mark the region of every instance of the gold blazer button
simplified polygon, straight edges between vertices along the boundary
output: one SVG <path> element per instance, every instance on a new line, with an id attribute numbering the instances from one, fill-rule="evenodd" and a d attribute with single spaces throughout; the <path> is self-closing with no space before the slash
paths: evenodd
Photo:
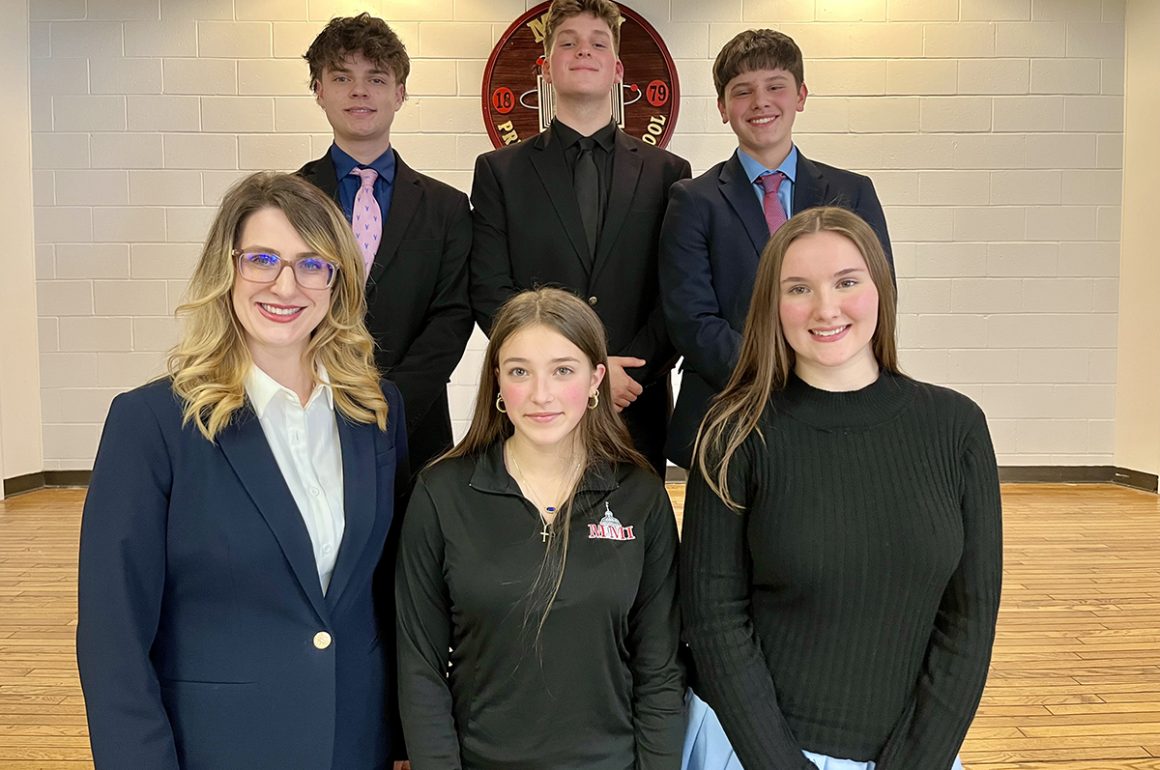
<path id="1" fill-rule="evenodd" d="M 327 649 L 332 644 L 332 637 L 328 632 L 320 631 L 313 638 L 313 643 L 316 649 L 321 650 Z"/>

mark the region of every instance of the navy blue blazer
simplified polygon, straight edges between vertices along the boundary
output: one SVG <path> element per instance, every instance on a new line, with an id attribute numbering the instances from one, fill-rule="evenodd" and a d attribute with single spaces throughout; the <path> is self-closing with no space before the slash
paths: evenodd
<path id="1" fill-rule="evenodd" d="M 403 739 L 391 733 L 395 707 L 393 617 L 385 614 L 393 587 L 390 554 L 374 581 L 387 540 L 397 534 L 396 494 L 408 488 L 407 444 L 402 400 L 394 385 L 383 383 L 391 414 L 387 431 L 336 416 L 342 456 L 346 526 L 329 590 L 323 595 L 308 533 L 255 414 L 247 405 L 212 444 L 182 419 L 181 406 L 166 378 L 116 397 L 106 420 L 83 513 L 80 549 L 77 655 L 96 767 L 202 770 L 312 768 L 355 769 L 386 768 Z"/>
<path id="2" fill-rule="evenodd" d="M 673 187 L 661 232 L 659 263 L 661 299 L 669 335 L 684 360 L 681 385 L 666 444 L 666 456 L 681 467 L 689 467 L 693 441 L 710 399 L 724 388 L 738 359 L 741 338 L 761 253 L 769 238 L 769 230 L 753 187 L 735 153 L 696 178 L 677 182 Z M 799 153 L 793 197 L 793 213 L 824 205 L 843 206 L 860 215 L 874 229 L 892 266 L 892 253 L 884 214 L 870 178 L 809 160 Z"/>

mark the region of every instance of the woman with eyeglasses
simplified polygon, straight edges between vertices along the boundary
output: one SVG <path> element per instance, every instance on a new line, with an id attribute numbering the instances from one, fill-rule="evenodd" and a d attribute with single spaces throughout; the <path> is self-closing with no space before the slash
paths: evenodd
<path id="1" fill-rule="evenodd" d="M 310 184 L 292 175 L 259 173 L 241 181 L 224 196 L 179 313 L 184 321 L 165 376 L 114 399 L 103 431 L 83 515 L 80 549 L 77 653 L 96 768 L 335 768 L 386 768 L 403 741 L 394 731 L 393 641 L 389 582 L 374 579 L 408 474 L 402 402 L 394 386 L 381 381 L 373 363 L 372 342 L 364 326 L 363 266 L 349 227 L 335 204 Z"/>

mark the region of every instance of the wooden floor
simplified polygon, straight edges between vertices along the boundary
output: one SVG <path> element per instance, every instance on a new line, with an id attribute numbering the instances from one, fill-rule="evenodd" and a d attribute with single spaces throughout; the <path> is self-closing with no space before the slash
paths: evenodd
<path id="1" fill-rule="evenodd" d="M 1111 486 L 1009 485 L 1004 487 L 1006 558 L 1004 596 L 994 660 L 982 707 L 961 753 L 967 770 L 1160 770 L 1160 497 Z M 38 491 L 0 502 L 0 770 L 76 770 L 90 766 L 83 707 L 74 661 L 76 543 L 83 489 Z M 677 506 L 684 500 L 682 487 L 670 487 Z"/>

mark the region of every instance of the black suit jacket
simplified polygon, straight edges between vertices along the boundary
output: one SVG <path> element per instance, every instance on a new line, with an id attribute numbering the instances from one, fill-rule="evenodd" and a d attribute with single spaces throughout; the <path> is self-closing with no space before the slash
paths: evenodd
<path id="1" fill-rule="evenodd" d="M 367 283 L 367 325 L 376 343 L 376 362 L 384 376 L 397 383 L 406 407 L 411 469 L 416 472 L 453 443 L 446 384 L 462 356 L 473 326 L 468 296 L 467 259 L 471 249 L 471 215 L 466 194 L 409 168 L 396 150 L 396 176 L 384 232 Z M 338 201 L 338 181 L 329 153 L 303 166 L 298 173 Z"/>
<path id="2" fill-rule="evenodd" d="M 590 260 L 580 212 L 562 145 L 549 129 L 523 142 L 480 155 L 476 163 L 472 194 L 474 234 L 470 266 L 471 300 L 477 323 L 488 332 L 497 309 L 514 293 L 543 285 L 555 285 L 574 291 L 587 300 L 603 321 L 607 332 L 610 355 L 639 357 L 648 364 L 629 372 L 646 390 L 623 414 L 639 448 L 649 454 L 641 439 L 645 434 L 662 445 L 669 409 L 668 376 L 676 355 L 667 333 L 659 298 L 657 243 L 671 184 L 690 175 L 690 166 L 685 160 L 617 130 L 610 195 L 594 261 Z M 652 453 L 664 466 L 660 450 Z"/>
<path id="3" fill-rule="evenodd" d="M 735 153 L 696 178 L 674 185 L 661 236 L 660 271 L 663 307 L 671 337 L 684 360 L 680 390 L 672 418 L 666 455 L 677 464 L 688 468 L 692 443 L 711 398 L 723 389 L 737 361 L 741 338 L 761 253 L 770 236 L 761 206 Z M 874 229 L 892 266 L 892 254 L 885 217 L 870 178 L 810 160 L 799 153 L 793 200 L 793 213 L 823 205 L 843 206 L 860 215 Z"/>

